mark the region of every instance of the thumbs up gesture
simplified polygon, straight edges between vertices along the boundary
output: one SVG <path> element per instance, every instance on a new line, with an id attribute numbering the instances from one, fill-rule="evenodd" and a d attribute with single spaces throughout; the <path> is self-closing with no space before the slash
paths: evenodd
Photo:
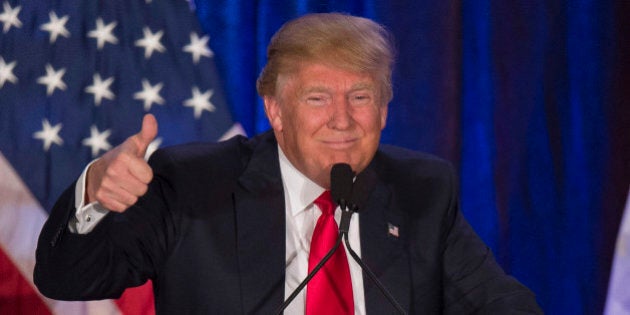
<path id="1" fill-rule="evenodd" d="M 138 198 L 147 192 L 149 183 L 153 177 L 152 170 L 144 158 L 148 146 L 157 134 L 157 121 L 153 115 L 147 114 L 143 119 L 140 132 L 126 139 L 123 143 L 106 153 L 98 160 L 91 165 L 87 172 L 86 189 L 86 204 L 96 201 L 109 210 L 117 212 L 123 212 L 136 202 Z"/>

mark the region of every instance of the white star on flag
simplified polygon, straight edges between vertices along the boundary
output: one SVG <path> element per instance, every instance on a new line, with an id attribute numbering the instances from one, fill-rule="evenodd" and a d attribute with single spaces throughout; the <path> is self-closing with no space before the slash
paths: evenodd
<path id="1" fill-rule="evenodd" d="M 193 58 L 193 63 L 196 64 L 199 62 L 201 56 L 208 57 L 213 56 L 213 52 L 206 46 L 209 40 L 209 36 L 204 36 L 200 39 L 195 32 L 191 32 L 190 37 L 190 44 L 184 46 L 183 51 L 191 54 Z"/>
<path id="2" fill-rule="evenodd" d="M 0 15 L 0 22 L 3 22 L 3 33 L 7 33 L 13 25 L 14 26 L 19 29 L 22 25 L 22 24 L 18 17 L 18 15 L 21 9 L 21 6 L 17 6 L 13 9 L 10 4 L 6 0 L 3 4 L 3 11 Z"/>
<path id="3" fill-rule="evenodd" d="M 61 90 L 66 90 L 67 86 L 63 81 L 62 78 L 65 73 L 66 69 L 62 68 L 57 71 L 48 63 L 46 66 L 46 75 L 42 76 L 37 79 L 37 83 L 47 86 L 47 94 L 48 96 L 52 95 L 55 89 L 57 88 Z"/>
<path id="4" fill-rule="evenodd" d="M 97 73 L 93 75 L 93 84 L 85 88 L 86 92 L 94 95 L 95 106 L 99 106 L 103 98 L 111 100 L 115 99 L 115 95 L 109 88 L 112 83 L 113 83 L 114 79 L 113 77 L 109 77 L 104 81 L 101 79 L 100 74 Z"/>
<path id="5" fill-rule="evenodd" d="M 88 37 L 97 39 L 97 47 L 99 51 L 104 47 L 105 43 L 116 44 L 118 43 L 118 39 L 112 34 L 113 29 L 117 26 L 117 22 L 115 21 L 105 25 L 101 17 L 96 20 L 96 29 L 92 30 L 93 31 L 88 32 Z"/>
<path id="6" fill-rule="evenodd" d="M 6 64 L 5 61 L 1 55 L 0 58 L 0 88 L 2 88 L 5 82 L 8 81 L 14 84 L 16 84 L 18 80 L 18 79 L 13 73 L 13 68 L 16 66 L 17 62 L 15 61 Z"/>
<path id="7" fill-rule="evenodd" d="M 143 90 L 134 94 L 134 99 L 140 100 L 144 100 L 144 110 L 148 112 L 151 108 L 152 103 L 157 103 L 155 104 L 163 105 L 165 101 L 159 94 L 159 93 L 163 86 L 161 82 L 153 86 L 150 83 L 147 79 L 143 79 L 142 82 Z"/>
<path id="8" fill-rule="evenodd" d="M 161 30 L 155 33 L 153 33 L 148 27 L 144 27 L 143 30 L 144 37 L 141 39 L 135 41 L 135 46 L 142 47 L 145 49 L 145 59 L 149 59 L 152 55 L 153 51 L 163 52 L 167 49 L 160 43 L 160 40 L 163 35 L 163 31 Z"/>
<path id="9" fill-rule="evenodd" d="M 192 92 L 193 96 L 189 99 L 184 102 L 184 106 L 191 107 L 194 109 L 194 115 L 195 119 L 199 119 L 204 109 L 211 112 L 215 110 L 215 106 L 210 102 L 210 98 L 212 97 L 213 93 L 212 89 L 208 90 L 202 94 L 196 86 L 192 88 Z"/>
<path id="10" fill-rule="evenodd" d="M 51 11 L 49 14 L 50 22 L 43 24 L 39 29 L 50 32 L 50 43 L 54 43 L 59 35 L 63 36 L 67 38 L 71 35 L 67 29 L 66 29 L 65 25 L 69 18 L 68 14 L 59 19 L 54 11 Z"/>
<path id="11" fill-rule="evenodd" d="M 101 133 L 96 126 L 92 125 L 90 129 L 90 134 L 91 134 L 89 138 L 85 138 L 82 142 L 83 145 L 91 147 L 92 157 L 96 157 L 100 150 L 107 151 L 112 148 L 107 139 L 111 135 L 111 130 L 108 129 Z"/>
<path id="12" fill-rule="evenodd" d="M 43 140 L 43 147 L 44 151 L 48 151 L 53 143 L 62 146 L 63 142 L 62 138 L 59 137 L 59 133 L 63 125 L 60 123 L 52 127 L 50 123 L 47 119 L 43 119 L 42 124 L 42 130 L 38 131 L 33 134 L 33 138 Z"/>

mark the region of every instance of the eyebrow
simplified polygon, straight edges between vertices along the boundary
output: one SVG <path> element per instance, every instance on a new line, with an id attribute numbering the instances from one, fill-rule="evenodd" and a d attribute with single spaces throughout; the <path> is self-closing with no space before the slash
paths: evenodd
<path id="1" fill-rule="evenodd" d="M 369 83 L 364 82 L 360 82 L 360 83 L 355 84 L 349 89 L 350 93 L 358 90 L 362 90 L 366 89 L 375 91 L 374 85 Z M 329 88 L 320 85 L 316 85 L 314 86 L 308 87 L 300 91 L 300 94 L 304 94 L 314 92 L 328 92 Z"/>
<path id="2" fill-rule="evenodd" d="M 363 82 L 361 82 L 352 86 L 351 91 L 361 90 L 365 89 L 372 90 L 376 90 L 374 84 L 367 83 Z"/>

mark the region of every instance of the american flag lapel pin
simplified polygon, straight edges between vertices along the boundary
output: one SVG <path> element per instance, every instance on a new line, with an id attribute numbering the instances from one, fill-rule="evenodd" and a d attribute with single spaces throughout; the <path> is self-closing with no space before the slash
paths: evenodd
<path id="1" fill-rule="evenodd" d="M 393 224 L 388 222 L 388 235 L 397 238 L 399 237 L 399 227 Z"/>

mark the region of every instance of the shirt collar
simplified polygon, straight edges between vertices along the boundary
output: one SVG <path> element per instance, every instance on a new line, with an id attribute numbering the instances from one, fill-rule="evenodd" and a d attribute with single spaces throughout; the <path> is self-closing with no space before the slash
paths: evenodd
<path id="1" fill-rule="evenodd" d="M 281 175 L 285 192 L 285 201 L 293 216 L 294 216 L 305 210 L 317 197 L 323 193 L 325 189 L 314 182 L 307 177 L 293 166 L 279 146 L 278 147 Z"/>

